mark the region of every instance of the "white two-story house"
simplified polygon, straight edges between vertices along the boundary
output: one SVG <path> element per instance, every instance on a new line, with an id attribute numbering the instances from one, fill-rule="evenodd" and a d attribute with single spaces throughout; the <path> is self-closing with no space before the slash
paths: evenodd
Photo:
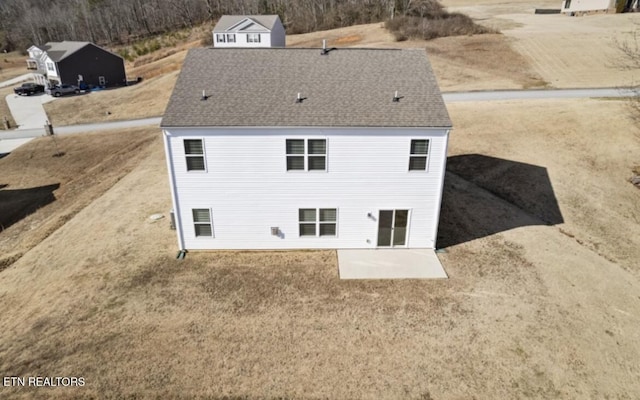
<path id="1" fill-rule="evenodd" d="M 285 47 L 286 36 L 284 27 L 278 15 L 225 15 L 220 18 L 213 30 L 213 41 L 214 47 L 248 47 L 252 48 L 257 47 Z"/>
<path id="2" fill-rule="evenodd" d="M 168 167 L 178 245 L 181 250 L 203 249 L 398 248 L 435 248 L 446 163 L 448 137 L 451 123 L 435 78 L 424 50 L 392 49 L 210 49 L 191 49 L 186 59 L 161 123 Z"/>

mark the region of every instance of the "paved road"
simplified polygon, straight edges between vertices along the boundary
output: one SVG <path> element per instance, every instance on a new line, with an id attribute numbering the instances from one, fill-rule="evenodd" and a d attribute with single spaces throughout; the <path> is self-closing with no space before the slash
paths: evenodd
<path id="1" fill-rule="evenodd" d="M 583 98 L 604 97 L 629 97 L 635 95 L 634 91 L 628 89 L 610 88 L 600 88 L 596 89 L 561 89 L 539 90 L 519 90 L 460 92 L 455 92 L 443 93 L 443 97 L 446 103 L 454 102 L 477 101 L 514 100 L 541 99 Z"/>
<path id="2" fill-rule="evenodd" d="M 516 100 L 539 99 L 578 98 L 609 97 L 628 97 L 635 94 L 632 90 L 612 88 L 598 88 L 594 89 L 568 89 L 534 90 L 490 91 L 464 92 L 455 92 L 443 93 L 443 97 L 446 103 L 474 101 Z M 55 134 L 61 135 L 84 132 L 89 132 L 145 126 L 159 126 L 161 117 L 143 119 L 68 126 L 54 127 Z M 31 129 L 25 129 L 6 132 L 0 131 L 0 154 L 9 152 L 25 142 L 25 139 L 38 137 L 44 135 L 44 126 Z"/>

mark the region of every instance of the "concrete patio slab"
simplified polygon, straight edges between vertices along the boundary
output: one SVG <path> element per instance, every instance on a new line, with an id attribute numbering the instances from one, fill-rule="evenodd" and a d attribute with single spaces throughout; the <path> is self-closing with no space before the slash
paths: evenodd
<path id="1" fill-rule="evenodd" d="M 339 274 L 341 279 L 442 279 L 448 277 L 436 255 L 434 249 L 339 249 L 338 252 Z"/>

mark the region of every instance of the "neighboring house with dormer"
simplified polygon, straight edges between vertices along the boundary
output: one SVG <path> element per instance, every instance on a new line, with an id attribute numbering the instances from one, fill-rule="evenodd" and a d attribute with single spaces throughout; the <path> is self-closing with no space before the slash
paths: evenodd
<path id="1" fill-rule="evenodd" d="M 126 76 L 123 58 L 90 42 L 64 41 L 60 42 L 50 42 L 42 46 L 31 46 L 28 50 L 27 68 L 34 71 L 37 82 L 46 85 L 66 84 L 77 85 L 83 84 L 95 86 L 117 86 L 126 84 Z"/>
<path id="2" fill-rule="evenodd" d="M 425 51 L 421 49 L 237 49 L 208 48 L 189 50 L 161 123 L 173 204 L 173 214 L 180 250 L 205 249 L 314 249 L 435 248 L 447 155 L 447 146 L 451 122 Z"/>
<path id="3" fill-rule="evenodd" d="M 285 47 L 285 41 L 286 37 L 284 27 L 278 15 L 267 15 L 233 16 L 226 15 L 221 17 L 213 30 L 213 39 L 214 47 Z"/>

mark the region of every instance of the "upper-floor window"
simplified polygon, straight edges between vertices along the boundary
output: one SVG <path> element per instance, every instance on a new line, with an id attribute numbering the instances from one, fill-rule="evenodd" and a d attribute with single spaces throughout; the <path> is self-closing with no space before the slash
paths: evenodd
<path id="1" fill-rule="evenodd" d="M 235 43 L 236 41 L 236 35 L 234 34 L 226 34 L 226 39 L 228 43 Z"/>
<path id="2" fill-rule="evenodd" d="M 326 139 L 286 139 L 286 160 L 287 170 L 326 171 Z"/>
<path id="3" fill-rule="evenodd" d="M 318 209 L 313 208 L 309 209 L 299 209 L 299 236 L 336 236 L 337 232 L 337 209 L 333 208 L 329 209 Z"/>
<path id="4" fill-rule="evenodd" d="M 205 171 L 205 161 L 203 145 L 203 139 L 184 139 L 184 146 L 186 161 L 187 171 Z"/>
<path id="5" fill-rule="evenodd" d="M 429 140 L 424 139 L 415 140 L 411 140 L 410 150 L 409 165 L 409 170 L 420 170 L 424 171 L 427 170 L 427 165 L 429 146 Z"/>
<path id="6" fill-rule="evenodd" d="M 208 237 L 212 237 L 213 235 L 211 216 L 211 212 L 210 209 L 192 209 L 192 213 L 194 225 L 194 231 L 196 237 L 204 236 Z"/>
<path id="7" fill-rule="evenodd" d="M 55 66 L 53 62 L 46 62 L 46 64 L 48 71 L 55 72 Z"/>
<path id="8" fill-rule="evenodd" d="M 260 34 L 256 33 L 251 33 L 247 34 L 247 43 L 260 43 Z"/>

